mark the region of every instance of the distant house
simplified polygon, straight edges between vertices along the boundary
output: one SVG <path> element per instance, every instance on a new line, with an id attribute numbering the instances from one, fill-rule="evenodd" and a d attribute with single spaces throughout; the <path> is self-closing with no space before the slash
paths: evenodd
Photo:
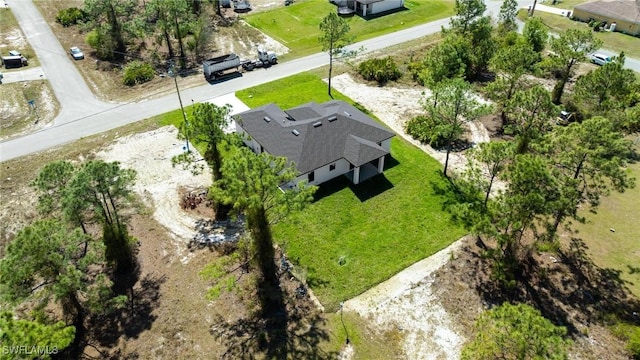
<path id="1" fill-rule="evenodd" d="M 385 155 L 389 154 L 391 138 L 395 135 L 359 110 L 343 101 L 331 101 L 321 104 L 312 102 L 284 111 L 274 104 L 270 104 L 234 115 L 237 133 L 244 134 L 244 143 L 257 153 L 266 152 L 276 156 L 282 156 L 295 163 L 298 173 L 295 183 L 305 180 L 310 184 L 317 185 L 344 174 L 355 184 L 383 172 Z"/>
<path id="2" fill-rule="evenodd" d="M 344 8 L 363 17 L 368 17 L 385 12 L 403 8 L 404 6 L 404 0 L 329 0 L 339 7 L 341 13 L 345 13 Z"/>
<path id="3" fill-rule="evenodd" d="M 612 30 L 636 36 L 640 35 L 640 1 L 630 0 L 613 0 L 611 1 L 603 0 L 580 4 L 574 7 L 573 17 L 581 21 L 587 22 L 591 19 L 599 21 L 606 21 L 608 26 L 616 25 Z"/>

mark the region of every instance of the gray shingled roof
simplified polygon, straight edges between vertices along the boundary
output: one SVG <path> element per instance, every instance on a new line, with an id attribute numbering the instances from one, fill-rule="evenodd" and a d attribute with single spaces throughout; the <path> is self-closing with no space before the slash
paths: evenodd
<path id="1" fill-rule="evenodd" d="M 268 152 L 276 156 L 284 156 L 295 163 L 300 174 L 306 173 L 343 158 L 358 167 L 388 153 L 377 144 L 394 136 L 394 134 L 356 108 L 342 101 L 335 100 L 320 104 L 312 102 L 283 112 L 276 104 L 265 105 L 236 115 L 236 119 L 245 131 Z M 300 134 L 296 136 L 291 132 L 295 129 Z M 270 122 L 264 120 L 265 116 L 269 118 Z M 333 117 L 337 118 L 333 121 L 328 120 Z"/>
<path id="2" fill-rule="evenodd" d="M 617 19 L 630 22 L 636 24 L 640 24 L 640 2 L 632 0 L 616 0 L 612 1 L 598 1 L 580 4 L 574 7 L 574 8 L 598 15 L 605 16 L 613 19 Z"/>

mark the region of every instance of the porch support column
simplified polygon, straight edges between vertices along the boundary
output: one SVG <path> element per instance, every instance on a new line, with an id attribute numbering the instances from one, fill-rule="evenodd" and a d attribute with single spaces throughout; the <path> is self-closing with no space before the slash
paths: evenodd
<path id="1" fill-rule="evenodd" d="M 383 156 L 378 159 L 378 174 L 382 173 L 384 168 L 384 162 L 385 156 Z"/>
<path id="2" fill-rule="evenodd" d="M 353 173 L 353 182 L 354 184 L 358 184 L 359 182 L 359 177 L 360 167 L 355 167 Z"/>

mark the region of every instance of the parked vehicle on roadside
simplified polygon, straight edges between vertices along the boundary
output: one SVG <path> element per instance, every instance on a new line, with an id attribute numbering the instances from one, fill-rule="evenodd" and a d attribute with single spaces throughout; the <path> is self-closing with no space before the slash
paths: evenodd
<path id="1" fill-rule="evenodd" d="M 1 61 L 5 68 L 9 69 L 10 68 L 17 68 L 28 65 L 28 60 L 23 56 L 19 55 L 17 56 L 5 56 L 1 57 Z"/>
<path id="2" fill-rule="evenodd" d="M 598 53 L 594 53 L 589 56 L 591 62 L 598 65 L 602 66 L 612 61 L 611 57 L 608 56 L 603 54 Z"/>
<path id="3" fill-rule="evenodd" d="M 84 59 L 84 55 L 82 51 L 77 47 L 71 47 L 70 49 L 70 53 L 74 60 L 80 60 Z"/>
<path id="4" fill-rule="evenodd" d="M 233 53 L 224 55 L 206 60 L 203 63 L 203 72 L 207 81 L 212 81 L 223 76 L 228 73 L 229 70 L 238 71 L 242 68 L 243 70 L 250 71 L 256 68 L 262 67 L 266 67 L 277 64 L 277 57 L 275 52 L 266 50 L 262 48 L 258 48 L 258 58 L 254 60 L 242 60 L 238 55 Z"/>

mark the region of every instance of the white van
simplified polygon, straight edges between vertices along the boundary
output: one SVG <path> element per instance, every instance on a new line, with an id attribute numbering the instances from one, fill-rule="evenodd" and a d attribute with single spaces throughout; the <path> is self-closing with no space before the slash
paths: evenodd
<path id="1" fill-rule="evenodd" d="M 602 66 L 606 64 L 611 62 L 613 60 L 609 56 L 597 53 L 595 53 L 590 55 L 590 59 L 592 63 Z"/>

